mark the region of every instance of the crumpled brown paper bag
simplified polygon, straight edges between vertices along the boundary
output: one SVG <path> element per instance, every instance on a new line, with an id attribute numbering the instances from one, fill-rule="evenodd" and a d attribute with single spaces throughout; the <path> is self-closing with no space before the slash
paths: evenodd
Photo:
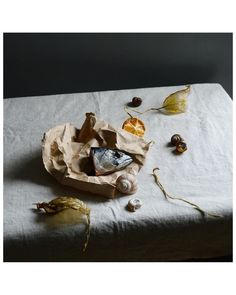
<path id="1" fill-rule="evenodd" d="M 119 176 L 124 173 L 129 173 L 136 175 L 144 164 L 145 158 L 150 146 L 143 138 L 133 135 L 123 130 L 118 131 L 106 122 L 101 120 L 97 120 L 93 113 L 87 113 L 85 122 L 80 130 L 68 123 L 54 127 L 44 134 L 42 141 L 42 152 L 43 162 L 46 170 L 62 184 L 73 187 L 80 190 L 102 195 L 103 197 L 114 198 L 116 191 L 116 181 Z M 90 157 L 90 147 L 103 147 L 119 149 L 129 153 L 133 158 L 134 161 L 124 169 L 105 176 L 91 176 L 93 167 Z"/>

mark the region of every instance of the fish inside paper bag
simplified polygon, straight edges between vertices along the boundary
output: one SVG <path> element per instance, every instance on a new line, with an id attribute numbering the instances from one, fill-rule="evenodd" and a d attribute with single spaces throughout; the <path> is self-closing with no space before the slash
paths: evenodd
<path id="1" fill-rule="evenodd" d="M 46 170 L 62 184 L 73 187 L 80 190 L 89 192 L 111 198 L 115 197 L 116 191 L 116 180 L 121 174 L 128 173 L 136 175 L 144 164 L 146 155 L 149 149 L 150 143 L 148 143 L 142 138 L 129 133 L 123 130 L 117 130 L 103 120 L 97 120 L 93 113 L 86 113 L 86 119 L 80 130 L 71 124 L 67 123 L 63 125 L 56 126 L 45 133 L 42 142 L 42 152 L 43 162 Z M 91 156 L 91 148 L 97 148 L 95 147 L 119 150 L 131 156 L 133 161 L 122 170 L 116 171 L 107 175 L 95 176 L 94 171 L 94 165 Z"/>

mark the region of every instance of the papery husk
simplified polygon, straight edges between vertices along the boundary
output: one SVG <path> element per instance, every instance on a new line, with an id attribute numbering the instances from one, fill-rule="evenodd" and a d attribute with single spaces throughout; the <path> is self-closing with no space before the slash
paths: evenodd
<path id="1" fill-rule="evenodd" d="M 186 111 L 187 105 L 187 97 L 190 91 L 190 86 L 186 86 L 186 89 L 180 90 L 170 95 L 164 100 L 162 109 L 168 114 L 176 114 L 183 113 Z"/>
<path id="2" fill-rule="evenodd" d="M 77 198 L 73 197 L 58 197 L 54 199 L 47 203 L 37 203 L 37 209 L 43 208 L 44 209 L 46 213 L 56 213 L 61 211 L 62 210 L 70 208 L 76 210 L 78 210 L 85 215 L 90 214 L 90 210 L 85 203 Z"/>
<path id="3" fill-rule="evenodd" d="M 47 203 L 46 202 L 40 203 L 36 203 L 35 206 L 36 204 L 38 210 L 43 209 L 44 209 L 46 213 L 53 214 L 61 212 L 63 210 L 67 209 L 71 209 L 78 210 L 78 211 L 86 216 L 87 220 L 86 240 L 83 247 L 83 251 L 85 251 L 87 247 L 90 235 L 90 210 L 85 203 L 77 198 L 73 197 L 58 197 L 54 199 Z"/>

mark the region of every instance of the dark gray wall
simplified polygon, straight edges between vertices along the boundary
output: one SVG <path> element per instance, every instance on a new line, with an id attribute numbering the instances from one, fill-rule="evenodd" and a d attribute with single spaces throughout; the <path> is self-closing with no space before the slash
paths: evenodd
<path id="1" fill-rule="evenodd" d="M 117 34 L 103 33 L 93 34 L 81 33 L 77 34 L 45 33 L 4 33 L 4 98 L 11 97 L 92 91 L 103 90 L 160 86 L 206 82 L 220 83 L 232 98 L 232 33 L 226 33 L 169 33 L 121 33 Z"/>

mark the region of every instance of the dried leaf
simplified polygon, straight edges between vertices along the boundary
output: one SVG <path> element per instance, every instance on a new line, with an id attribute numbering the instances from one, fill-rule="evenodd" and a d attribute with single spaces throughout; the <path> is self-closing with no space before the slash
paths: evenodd
<path id="1" fill-rule="evenodd" d="M 78 199 L 79 198 L 69 197 L 58 197 L 54 199 L 47 203 L 46 202 L 40 203 L 36 203 L 36 205 L 38 210 L 43 209 L 44 209 L 46 213 L 57 213 L 63 210 L 71 208 L 72 209 L 80 211 L 82 214 L 86 215 L 87 219 L 87 224 L 86 241 L 83 248 L 83 251 L 85 251 L 88 244 L 88 242 L 90 235 L 90 210 L 85 203 Z"/>
<path id="2" fill-rule="evenodd" d="M 174 93 L 170 95 L 165 99 L 163 103 L 163 107 L 166 113 L 169 114 L 176 114 L 185 112 L 187 107 L 187 97 L 190 91 L 190 86 L 186 86 L 186 89 L 181 90 Z"/>

